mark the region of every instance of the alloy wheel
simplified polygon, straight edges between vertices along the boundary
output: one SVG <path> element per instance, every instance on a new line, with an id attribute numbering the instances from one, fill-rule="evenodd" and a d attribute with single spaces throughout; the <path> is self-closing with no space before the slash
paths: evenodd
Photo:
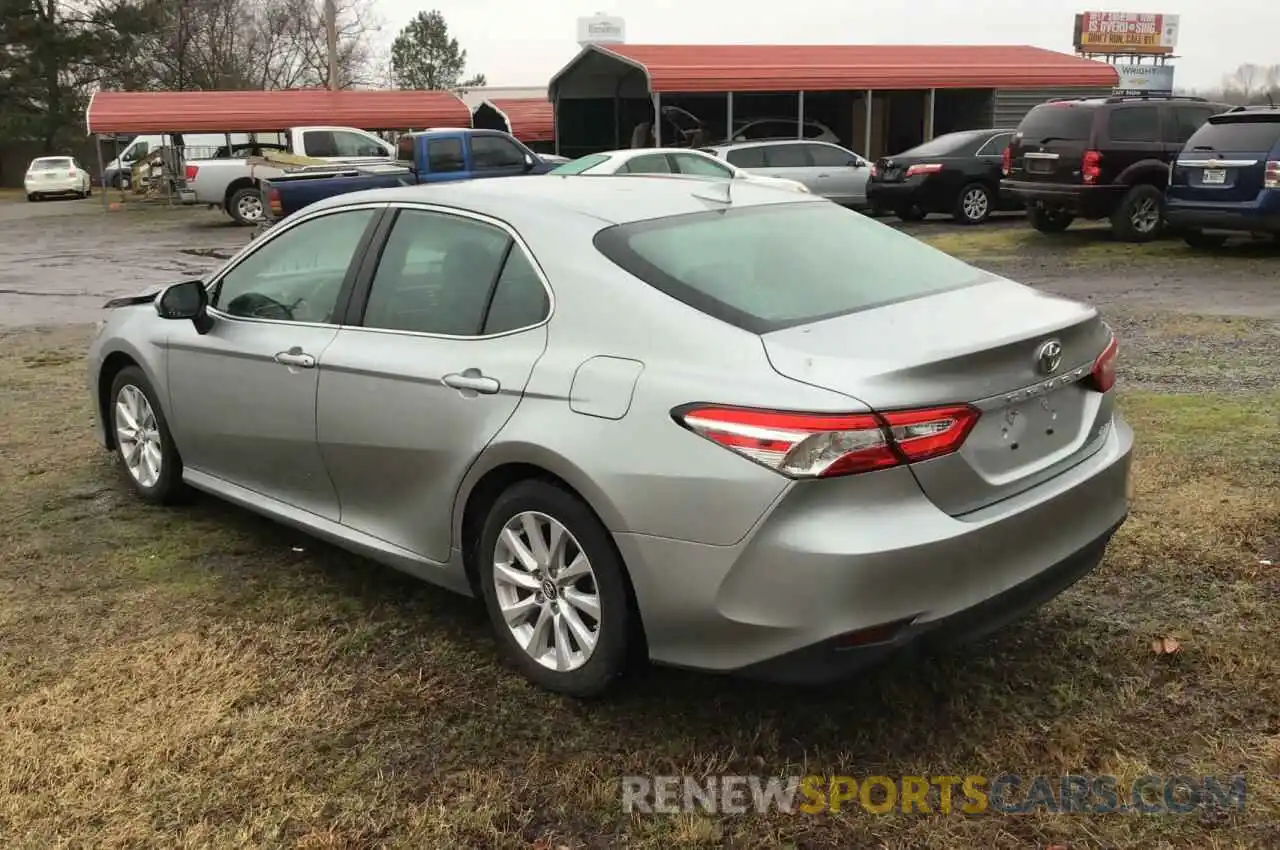
<path id="1" fill-rule="evenodd" d="M 1145 234 L 1153 232 L 1159 223 L 1161 215 L 1158 203 L 1152 198 L 1143 197 L 1136 200 L 1130 215 L 1130 221 L 1135 231 Z"/>
<path id="2" fill-rule="evenodd" d="M 989 207 L 989 201 L 986 191 L 976 187 L 966 192 L 962 200 L 962 209 L 965 216 L 972 221 L 977 221 L 986 217 Z"/>
<path id="3" fill-rule="evenodd" d="M 492 562 L 496 599 L 508 629 L 525 653 L 544 667 L 559 672 L 569 672 L 581 668 L 590 658 L 600 637 L 600 593 L 590 561 L 572 533 L 556 519 L 540 512 L 528 511 L 517 514 L 505 523 L 496 542 Z"/>
<path id="4" fill-rule="evenodd" d="M 119 389 L 115 406 L 115 430 L 117 443 L 128 473 L 139 486 L 146 488 L 154 487 L 161 477 L 163 463 L 162 443 L 157 417 L 145 395 L 138 387 L 128 384 Z"/>

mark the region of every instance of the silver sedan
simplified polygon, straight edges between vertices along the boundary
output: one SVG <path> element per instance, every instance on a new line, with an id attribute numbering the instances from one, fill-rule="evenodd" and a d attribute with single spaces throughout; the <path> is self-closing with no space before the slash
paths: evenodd
<path id="1" fill-rule="evenodd" d="M 791 681 L 829 681 L 914 641 L 953 640 L 981 633 L 1047 600 L 1098 564 L 1111 535 L 1126 516 L 1132 432 L 1114 410 L 1116 339 L 1093 307 L 1047 295 L 962 263 L 898 231 L 812 196 L 744 185 L 729 195 L 714 181 L 551 176 L 538 180 L 507 178 L 349 194 L 317 203 L 250 244 L 214 275 L 114 302 L 89 354 L 88 379 L 104 442 L 141 498 L 167 504 L 195 487 L 457 592 L 483 598 L 502 651 L 530 680 L 577 697 L 600 694 L 636 659 Z"/>

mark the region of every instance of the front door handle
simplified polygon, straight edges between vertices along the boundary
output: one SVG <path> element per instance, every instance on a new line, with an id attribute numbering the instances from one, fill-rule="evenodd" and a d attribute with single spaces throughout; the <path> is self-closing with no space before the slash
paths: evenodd
<path id="1" fill-rule="evenodd" d="M 316 364 L 316 359 L 312 356 L 301 351 L 300 348 L 295 347 L 287 351 L 281 352 L 274 355 L 274 360 L 278 363 L 290 366 L 305 368 L 314 368 Z"/>
<path id="2" fill-rule="evenodd" d="M 483 394 L 496 394 L 500 389 L 500 384 L 498 380 L 484 375 L 477 369 L 468 369 L 461 373 L 451 373 L 444 376 L 442 382 L 446 385 L 455 389 Z"/>

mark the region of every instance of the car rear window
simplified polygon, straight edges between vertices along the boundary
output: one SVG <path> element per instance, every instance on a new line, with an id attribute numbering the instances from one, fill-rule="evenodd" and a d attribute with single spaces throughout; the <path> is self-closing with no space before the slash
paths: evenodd
<path id="1" fill-rule="evenodd" d="M 1071 103 L 1045 104 L 1034 107 L 1023 119 L 1018 128 L 1023 139 L 1033 143 L 1042 144 L 1053 140 L 1076 141 L 1085 141 L 1090 138 L 1095 112 L 1094 108 Z"/>
<path id="2" fill-rule="evenodd" d="M 36 160 L 31 163 L 30 170 L 36 171 L 55 170 L 65 170 L 71 168 L 71 160 L 68 158 L 55 158 L 53 159 L 40 159 Z"/>
<path id="3" fill-rule="evenodd" d="M 961 132 L 939 136 L 922 144 L 903 152 L 900 156 L 906 157 L 927 156 L 944 156 L 958 152 L 971 145 L 982 135 L 968 132 Z"/>
<path id="4" fill-rule="evenodd" d="M 975 284 L 986 278 L 986 274 L 893 228 L 824 200 L 708 211 L 617 225 L 601 230 L 595 237 L 596 248 L 619 266 L 668 295 L 711 316 L 754 333 L 763 333 Z"/>
<path id="5" fill-rule="evenodd" d="M 1268 115 L 1246 120 L 1235 119 L 1231 120 L 1212 119 L 1197 130 L 1186 143 L 1188 149 L 1195 150 L 1253 152 L 1270 152 L 1280 141 L 1280 115 Z"/>

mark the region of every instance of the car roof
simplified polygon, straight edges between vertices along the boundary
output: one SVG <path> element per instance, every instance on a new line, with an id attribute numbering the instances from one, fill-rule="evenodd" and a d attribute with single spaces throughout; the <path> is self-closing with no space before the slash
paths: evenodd
<path id="1" fill-rule="evenodd" d="M 47 155 L 34 158 L 32 162 L 55 160 L 62 160 L 71 159 L 74 157 L 69 154 L 64 154 L 62 155 Z"/>
<path id="2" fill-rule="evenodd" d="M 1241 105 L 1212 117 L 1213 123 L 1230 123 L 1235 120 L 1248 119 L 1254 119 L 1258 117 L 1273 118 L 1280 121 L 1280 107 L 1269 105 Z"/>
<path id="3" fill-rule="evenodd" d="M 444 182 L 355 192 L 317 201 L 310 209 L 333 208 L 362 203 L 423 203 L 457 208 L 506 221 L 519 228 L 522 221 L 544 222 L 548 216 L 556 214 L 610 224 L 619 224 L 723 208 L 723 204 L 703 196 L 708 188 L 724 186 L 726 181 L 682 175 L 627 175 L 624 180 L 615 175 L 558 175 L 546 174 Z M 814 196 L 779 191 L 775 188 L 735 182 L 731 190 L 731 205 L 735 208 L 783 203 L 816 202 Z"/>
<path id="4" fill-rule="evenodd" d="M 782 144 L 818 145 L 832 147 L 840 147 L 833 143 L 816 139 L 788 138 L 786 139 L 771 139 L 736 142 L 727 142 L 719 144 L 704 146 L 701 150 L 716 150 L 720 151 L 756 147 L 774 146 Z"/>

